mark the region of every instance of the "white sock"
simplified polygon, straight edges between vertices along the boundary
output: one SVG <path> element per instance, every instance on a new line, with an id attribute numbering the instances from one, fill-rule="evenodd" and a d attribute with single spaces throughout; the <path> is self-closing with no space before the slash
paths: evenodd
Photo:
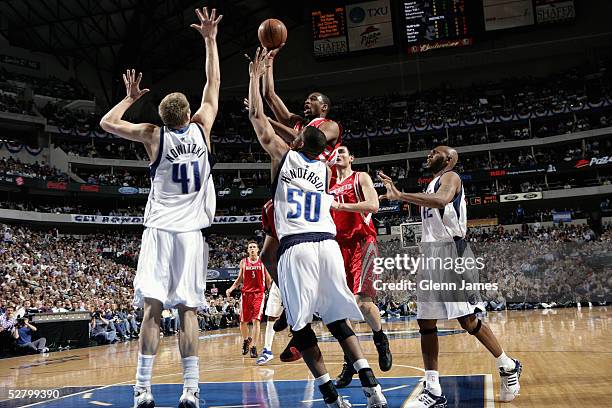
<path id="1" fill-rule="evenodd" d="M 265 338 L 264 348 L 271 352 L 272 350 L 272 344 L 275 332 L 274 331 L 273 327 L 273 323 L 272 321 L 268 321 L 266 325 Z"/>
<path id="2" fill-rule="evenodd" d="M 191 356 L 182 359 L 184 382 L 184 389 L 199 389 L 199 356 Z"/>
<path id="3" fill-rule="evenodd" d="M 327 382 L 331 381 L 331 379 L 329 373 L 327 373 L 317 378 L 315 378 L 314 383 L 315 381 L 315 385 L 320 386 L 327 383 Z"/>
<path id="4" fill-rule="evenodd" d="M 514 360 L 513 360 L 507 356 L 505 352 L 501 352 L 503 353 L 496 359 L 497 365 L 498 368 L 502 368 L 506 370 L 511 370 L 515 368 L 515 364 Z"/>
<path id="5" fill-rule="evenodd" d="M 426 370 L 425 373 L 426 385 L 426 389 L 436 396 L 442 395 L 441 387 L 439 381 L 439 372 L 434 370 Z"/>
<path id="6" fill-rule="evenodd" d="M 370 368 L 368 361 L 365 359 L 359 359 L 353 363 L 353 367 L 358 374 L 360 370 L 364 368 Z"/>
<path id="7" fill-rule="evenodd" d="M 135 388 L 145 389 L 150 389 L 151 385 L 151 381 L 153 364 L 155 359 L 155 355 L 143 355 L 139 353 L 138 356 L 136 378 L 136 383 Z"/>

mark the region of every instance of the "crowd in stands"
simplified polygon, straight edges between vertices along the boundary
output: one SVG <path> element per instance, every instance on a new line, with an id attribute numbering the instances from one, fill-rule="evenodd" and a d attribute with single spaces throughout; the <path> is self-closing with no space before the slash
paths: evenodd
<path id="1" fill-rule="evenodd" d="M 24 211 L 33 211 L 45 213 L 98 215 L 109 216 L 144 216 L 145 205 L 122 206 L 111 208 L 102 208 L 91 205 L 77 204 L 72 202 L 66 201 L 62 203 L 47 203 L 34 199 L 23 199 L 12 197 L 9 199 L 0 199 L 0 208 Z M 222 208 L 218 208 L 216 212 L 216 216 L 257 215 L 261 213 L 261 206 L 238 206 L 234 204 L 228 204 Z"/>
<path id="2" fill-rule="evenodd" d="M 64 235 L 55 230 L 37 231 L 24 226 L 0 225 L 0 345 L 11 341 L 19 320 L 39 312 L 85 311 L 91 313 L 90 340 L 98 345 L 130 340 L 137 337 L 143 310 L 132 308 L 132 286 L 140 243 L 139 233 Z M 496 282 L 500 291 L 482 291 L 483 300 L 489 309 L 571 306 L 581 301 L 603 303 L 607 301 L 612 280 L 609 270 L 600 266 L 605 264 L 612 242 L 612 225 L 605 226 L 599 235 L 586 225 L 543 227 L 538 224 L 520 229 L 509 231 L 502 227 L 470 228 L 468 239 L 478 257 L 483 256 L 488 263 L 481 276 L 481 282 Z M 237 299 L 223 296 L 221 288 L 212 283 L 206 296 L 207 306 L 197 311 L 201 331 L 235 326 L 237 322 Z M 211 268 L 236 267 L 245 253 L 247 238 L 211 235 L 207 239 L 211 248 L 209 264 Z M 410 315 L 415 312 L 414 293 L 388 290 L 379 293 L 378 301 L 384 316 Z M 169 308 L 162 313 L 162 335 L 174 335 L 179 324 L 177 310 Z M 381 256 L 393 256 L 404 251 L 399 240 L 380 242 Z M 387 270 L 380 278 L 391 283 L 406 278 L 402 270 Z M 31 352 L 45 352 L 39 343 L 26 349 Z M 611 205 L 603 201 L 602 206 Z"/>
<path id="3" fill-rule="evenodd" d="M 140 234 L 108 234 L 62 235 L 56 230 L 36 231 L 24 226 L 12 226 L 0 224 L 0 337 L 0 353 L 7 350 L 7 342 L 11 343 L 13 330 L 18 324 L 18 320 L 36 313 L 79 311 L 91 312 L 90 336 L 93 342 L 103 345 L 137 338 L 143 310 L 132 308 L 133 291 L 132 287 L 140 242 Z M 201 330 L 208 330 L 236 325 L 237 299 L 208 294 L 207 299 L 208 305 L 197 312 Z M 174 308 L 163 312 L 162 334 L 170 335 L 175 333 L 178 326 L 178 314 Z M 226 245 L 227 241 L 217 237 L 211 237 L 209 242 L 213 248 L 224 248 L 212 252 L 212 258 L 227 263 L 225 252 L 237 253 Z"/>
<path id="4" fill-rule="evenodd" d="M 79 214 L 92 215 L 115 216 L 143 216 L 145 206 L 136 206 L 123 208 L 107 209 L 102 209 L 95 207 L 78 204 L 54 204 L 42 203 L 38 200 L 34 201 L 30 200 L 18 201 L 14 199 L 10 200 L 0 200 L 0 208 L 7 209 L 25 211 L 32 211 L 45 213 L 64 214 Z"/>
<path id="5" fill-rule="evenodd" d="M 523 225 L 523 229 L 508 231 L 503 228 L 470 228 L 467 238 L 475 256 L 483 258 L 485 267 L 480 272 L 479 282 L 497 284 L 499 290 L 484 290 L 480 293 L 483 306 L 490 310 L 548 308 L 558 306 L 574 306 L 579 302 L 604 304 L 609 300 L 612 275 L 606 266 L 612 243 L 612 225 L 605 226 L 599 237 L 590 227 L 569 225 L 544 228 L 536 224 L 532 226 Z M 394 304 L 398 310 L 413 310 L 409 306 L 415 299 L 415 293 L 407 291 L 387 291 L 383 296 L 382 303 L 387 305 Z M 394 257 L 398 254 L 418 255 L 417 248 L 403 248 L 400 239 L 383 243 L 379 246 L 382 257 Z M 400 282 L 405 279 L 415 280 L 409 271 L 394 268 L 383 272 L 380 278 L 385 282 Z"/>
<path id="6" fill-rule="evenodd" d="M 7 158 L 0 158 L 0 173 L 9 175 L 40 179 L 48 181 L 67 181 L 70 179 L 67 175 L 56 168 L 50 166 L 43 162 L 39 163 L 38 161 L 34 163 L 23 163 L 18 159 L 11 156 Z"/>
<path id="7" fill-rule="evenodd" d="M 466 88 L 455 88 L 444 86 L 414 94 L 399 94 L 332 101 L 331 117 L 339 121 L 346 135 L 380 131 L 386 134 L 397 129 L 407 129 L 411 123 L 417 127 L 427 125 L 444 126 L 438 130 L 412 133 L 409 146 L 406 142 L 398 149 L 397 143 L 376 143 L 380 136 L 371 139 L 372 147 L 368 154 L 396 153 L 405 150 L 426 150 L 437 144 L 457 146 L 550 136 L 609 126 L 612 121 L 612 112 L 609 106 L 584 111 L 576 110 L 590 103 L 598 103 L 612 97 L 612 81 L 604 66 L 589 69 L 583 64 L 578 68 L 540 78 L 508 78 L 493 82 L 479 83 Z M 218 162 L 235 162 L 252 163 L 270 161 L 258 145 L 240 99 L 226 99 L 221 101 L 219 111 L 213 132 L 219 142 L 214 145 Z M 100 114 L 67 110 L 60 104 L 50 102 L 38 109 L 50 124 L 66 129 L 75 129 L 80 132 L 99 131 Z M 100 146 L 89 146 L 76 142 L 63 147 L 75 154 L 93 157 L 119 157 L 134 160 L 148 160 L 145 151 L 134 149 L 126 141 L 123 150 L 119 141 L 115 147 L 105 142 Z M 71 96 L 75 99 L 83 95 L 82 88 L 76 81 L 65 82 L 52 78 L 45 80 L 26 77 L 23 81 L 35 84 L 35 89 L 54 92 L 61 98 Z M 559 113 L 549 116 L 540 116 L 534 119 L 446 128 L 446 125 L 464 120 L 487 120 L 501 115 L 505 117 L 553 111 Z M 286 102 L 292 111 L 302 112 L 303 99 Z M 18 79 L 19 75 L 2 70 L 0 74 L 0 84 L 8 78 Z M 597 87 L 588 86 L 594 73 L 599 77 Z M 237 135 L 242 140 L 228 144 L 223 142 L 234 140 Z M 9 106 L 15 106 L 15 101 L 7 101 Z M 4 109 L 0 98 L 0 109 Z"/>
<path id="8" fill-rule="evenodd" d="M 98 158 L 105 158 L 127 160 L 148 160 L 148 155 L 141 143 L 121 141 L 113 142 L 103 142 L 91 141 L 87 143 L 75 143 L 63 142 L 58 145 L 65 153 L 71 156 Z"/>
<path id="9" fill-rule="evenodd" d="M 83 169 L 73 169 L 73 172 L 84 180 L 87 184 L 94 185 L 103 185 L 131 187 L 150 187 L 150 177 L 148 172 L 137 171 L 124 169 L 115 169 L 114 173 L 106 172 L 99 172 L 91 173 L 91 170 Z"/>
<path id="10" fill-rule="evenodd" d="M 3 93 L 0 87 L 0 112 L 6 112 L 25 115 L 35 115 L 33 108 L 33 103 L 20 100 L 16 97 L 8 93 Z"/>
<path id="11" fill-rule="evenodd" d="M 88 99 L 91 100 L 92 96 L 90 92 L 77 80 L 72 78 L 68 81 L 64 81 L 51 75 L 47 77 L 43 78 L 22 74 L 7 70 L 4 68 L 0 68 L 0 89 L 4 89 L 5 85 L 12 86 L 12 90 L 22 88 L 23 84 L 32 88 L 35 94 L 43 95 L 66 100 Z"/>
<path id="12" fill-rule="evenodd" d="M 213 170 L 213 180 L 217 189 L 228 188 L 237 188 L 242 189 L 252 187 L 263 187 L 271 185 L 270 170 L 256 171 L 226 172 L 218 172 Z"/>

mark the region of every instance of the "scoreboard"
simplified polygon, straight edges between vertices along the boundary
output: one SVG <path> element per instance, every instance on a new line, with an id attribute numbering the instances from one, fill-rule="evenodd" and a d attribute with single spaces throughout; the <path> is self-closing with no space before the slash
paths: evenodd
<path id="1" fill-rule="evenodd" d="M 420 52 L 435 49 L 463 46 L 472 44 L 474 36 L 478 30 L 478 26 L 473 10 L 469 4 L 470 0 L 403 0 L 403 16 L 405 23 L 404 35 L 409 52 Z"/>
<path id="2" fill-rule="evenodd" d="M 315 57 L 330 56 L 348 53 L 348 42 L 346 34 L 345 18 L 345 9 L 342 5 L 337 7 L 319 8 L 311 12 L 312 20 L 313 45 Z"/>
<path id="3" fill-rule="evenodd" d="M 333 37 L 340 37 L 346 35 L 345 20 L 345 12 L 344 7 L 335 7 L 337 8 L 323 9 L 312 11 L 312 27 L 313 37 L 315 41 Z"/>
<path id="4" fill-rule="evenodd" d="M 391 0 L 370 0 L 342 5 L 329 5 L 325 4 L 321 7 L 312 9 L 311 13 L 312 21 L 313 45 L 315 57 L 320 57 L 358 52 L 378 48 L 390 47 L 394 45 L 393 16 L 393 10 Z"/>
<path id="5" fill-rule="evenodd" d="M 424 52 L 433 50 L 466 46 L 474 43 L 474 39 L 481 40 L 489 38 L 492 31 L 575 21 L 576 16 L 574 0 L 358 0 L 319 0 L 311 10 L 311 15 L 314 56 L 319 57 L 339 55 L 401 45 L 406 48 L 409 54 Z"/>

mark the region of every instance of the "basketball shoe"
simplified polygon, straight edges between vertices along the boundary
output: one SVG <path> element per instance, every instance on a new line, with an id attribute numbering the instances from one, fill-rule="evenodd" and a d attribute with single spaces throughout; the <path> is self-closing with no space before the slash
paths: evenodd
<path id="1" fill-rule="evenodd" d="M 522 366 L 519 360 L 512 360 L 516 363 L 514 369 L 510 370 L 506 370 L 502 367 L 500 370 L 501 383 L 500 390 L 500 400 L 504 402 L 509 402 L 515 399 L 519 393 L 520 389 L 520 385 L 519 381 L 522 370 Z"/>
<path id="2" fill-rule="evenodd" d="M 335 384 L 336 388 L 344 388 L 348 386 L 352 381 L 353 376 L 356 372 L 352 364 L 345 355 L 344 360 L 343 367 L 341 372 L 335 380 Z"/>
<path id="3" fill-rule="evenodd" d="M 426 389 L 424 389 L 415 400 L 409 402 L 405 407 L 408 408 L 447 408 L 447 400 L 444 395 L 436 396 Z"/>
<path id="4" fill-rule="evenodd" d="M 258 365 L 264 365 L 274 358 L 272 351 L 265 348 L 264 348 L 261 355 L 260 356 L 257 360 L 256 363 Z"/>
<path id="5" fill-rule="evenodd" d="M 199 389 L 192 389 L 186 388 L 188 389 L 183 389 L 183 392 L 179 400 L 178 408 L 199 408 Z"/>
<path id="6" fill-rule="evenodd" d="M 285 349 L 280 355 L 280 360 L 283 362 L 291 362 L 296 361 L 302 358 L 301 353 L 297 349 L 294 344 L 294 341 L 293 336 L 285 348 Z"/>
<path id="7" fill-rule="evenodd" d="M 389 346 L 389 342 L 387 336 L 381 329 L 382 335 L 374 335 L 374 341 L 379 357 L 379 365 L 380 369 L 384 372 L 389 371 L 392 367 L 392 355 Z"/>
<path id="8" fill-rule="evenodd" d="M 133 408 L 154 408 L 155 406 L 154 400 L 151 392 L 149 388 L 138 388 L 134 387 L 134 403 Z"/>
<path id="9" fill-rule="evenodd" d="M 252 340 L 251 337 L 249 337 L 243 341 L 242 355 L 247 355 L 249 351 L 249 347 L 251 343 Z"/>
<path id="10" fill-rule="evenodd" d="M 367 399 L 367 408 L 388 408 L 388 405 L 386 399 L 382 393 L 381 385 L 377 385 L 374 387 L 363 387 L 363 391 Z"/>
<path id="11" fill-rule="evenodd" d="M 331 403 L 326 403 L 327 408 L 352 408 L 352 405 L 347 401 L 346 401 L 339 395 L 337 400 L 335 402 Z"/>
<path id="12" fill-rule="evenodd" d="M 258 358 L 258 355 L 256 346 L 254 346 L 250 348 L 250 357 L 253 358 Z"/>

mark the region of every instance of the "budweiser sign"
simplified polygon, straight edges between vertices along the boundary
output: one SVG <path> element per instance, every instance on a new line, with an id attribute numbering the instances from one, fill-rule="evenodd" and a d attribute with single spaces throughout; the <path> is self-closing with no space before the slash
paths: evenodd
<path id="1" fill-rule="evenodd" d="M 440 41 L 412 46 L 408 48 L 408 53 L 411 54 L 430 51 L 433 50 L 441 49 L 458 47 L 467 46 L 473 44 L 473 38 L 464 38 L 466 39 L 446 40 L 442 40 Z"/>

